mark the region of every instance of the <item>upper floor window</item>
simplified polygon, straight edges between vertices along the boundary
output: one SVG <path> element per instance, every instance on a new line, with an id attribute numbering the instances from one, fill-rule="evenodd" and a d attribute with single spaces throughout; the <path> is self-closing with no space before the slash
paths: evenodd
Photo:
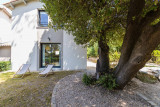
<path id="1" fill-rule="evenodd" d="M 48 14 L 43 10 L 39 10 L 39 25 L 43 27 L 47 27 L 48 25 Z"/>

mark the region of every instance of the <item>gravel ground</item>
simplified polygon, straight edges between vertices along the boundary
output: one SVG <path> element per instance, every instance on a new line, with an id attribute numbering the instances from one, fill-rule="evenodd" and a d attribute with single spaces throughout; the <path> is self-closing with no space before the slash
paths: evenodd
<path id="1" fill-rule="evenodd" d="M 140 81 L 139 80 L 134 78 L 132 81 L 135 81 L 133 82 L 135 85 L 135 91 L 140 93 L 146 97 L 148 97 L 146 98 L 152 101 L 159 107 L 160 107 L 160 82 L 156 82 L 158 83 L 152 84 L 144 83 Z"/>
<path id="2" fill-rule="evenodd" d="M 68 76 L 60 80 L 57 84 L 55 89 L 55 96 L 56 106 L 59 107 L 150 107 L 150 104 L 137 95 L 135 94 L 134 89 L 135 84 L 132 82 L 122 91 L 117 91 L 119 90 L 113 91 L 109 91 L 101 87 L 91 86 L 93 87 L 86 86 L 82 83 L 81 79 L 83 74 L 83 72 L 81 72 L 76 74 Z"/>

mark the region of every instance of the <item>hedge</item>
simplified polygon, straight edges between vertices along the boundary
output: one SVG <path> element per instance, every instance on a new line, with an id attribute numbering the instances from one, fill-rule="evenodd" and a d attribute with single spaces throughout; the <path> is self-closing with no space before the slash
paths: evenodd
<path id="1" fill-rule="evenodd" d="M 0 73 L 2 71 L 6 71 L 10 69 L 10 65 L 11 65 L 10 61 L 0 61 Z"/>

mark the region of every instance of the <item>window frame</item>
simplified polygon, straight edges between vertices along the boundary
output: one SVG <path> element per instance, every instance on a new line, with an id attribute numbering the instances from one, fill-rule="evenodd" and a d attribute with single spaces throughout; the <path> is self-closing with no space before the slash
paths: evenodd
<path id="1" fill-rule="evenodd" d="M 59 54 L 60 59 L 59 64 L 60 62 L 60 66 L 53 66 L 53 68 L 61 68 L 62 64 L 61 66 L 61 43 L 40 43 L 41 48 L 39 49 L 41 49 L 40 54 L 41 54 L 40 57 L 41 55 L 40 66 L 41 68 L 45 68 L 46 67 L 42 65 L 43 60 L 42 62 L 43 58 L 43 51 L 42 53 L 43 49 L 43 44 L 59 44 L 60 46 L 60 56 Z"/>
<path id="2" fill-rule="evenodd" d="M 41 24 L 41 17 L 40 13 L 43 12 L 47 12 L 44 10 L 38 9 L 38 23 L 39 27 L 48 27 L 49 23 L 49 15 L 48 18 L 48 23 L 45 25 Z M 47 15 L 48 15 L 48 14 L 47 13 Z"/>

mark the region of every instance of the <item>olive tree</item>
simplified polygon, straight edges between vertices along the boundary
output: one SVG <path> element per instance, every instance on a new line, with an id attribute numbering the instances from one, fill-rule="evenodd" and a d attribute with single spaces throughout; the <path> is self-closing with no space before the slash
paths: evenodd
<path id="1" fill-rule="evenodd" d="M 108 43 L 111 39 L 111 33 L 118 32 L 125 29 L 125 34 L 121 51 L 121 56 L 118 64 L 113 73 L 116 78 L 116 82 L 120 88 L 118 89 L 123 89 L 124 87 L 145 64 L 151 57 L 152 52 L 160 43 L 160 24 L 159 20 L 160 14 L 160 4 L 158 0 L 41 0 L 45 4 L 44 6 L 49 15 L 51 19 L 50 26 L 57 30 L 62 29 L 67 31 L 72 34 L 75 38 L 74 39 L 77 44 L 81 44 L 86 45 L 91 44 L 95 42 L 98 42 L 99 49 L 98 50 L 99 58 L 97 62 L 97 72 L 101 72 L 109 73 L 109 48 Z"/>

